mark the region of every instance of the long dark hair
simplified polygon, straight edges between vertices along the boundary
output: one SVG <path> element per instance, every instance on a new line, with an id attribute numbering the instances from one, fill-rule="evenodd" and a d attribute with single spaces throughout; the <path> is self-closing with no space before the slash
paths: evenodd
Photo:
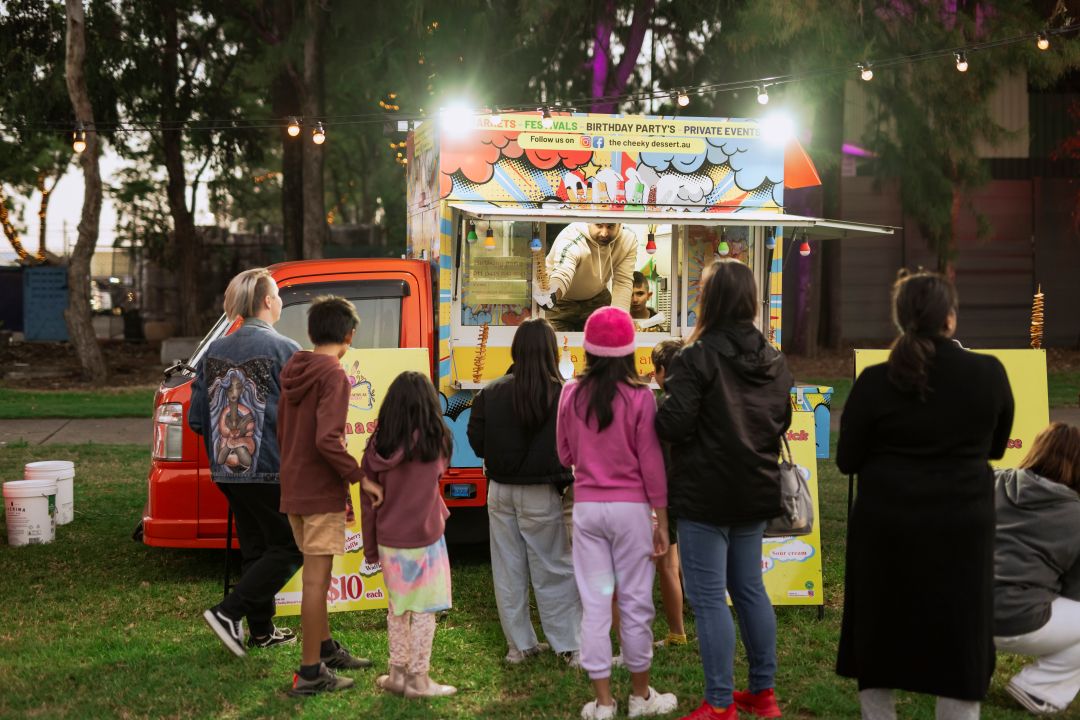
<path id="1" fill-rule="evenodd" d="M 922 271 L 909 274 L 902 270 L 892 290 L 893 320 L 900 334 L 893 344 L 888 360 L 887 376 L 891 383 L 903 392 L 915 392 L 924 402 L 929 392 L 929 370 L 935 355 L 934 339 L 944 336 L 948 316 L 958 310 L 958 296 L 954 285 L 949 279 L 938 273 Z"/>
<path id="2" fill-rule="evenodd" d="M 584 417 L 587 425 L 590 418 L 596 416 L 598 430 L 602 431 L 611 424 L 614 418 L 613 403 L 619 383 L 624 383 L 632 387 L 647 385 L 637 371 L 634 353 L 618 357 L 602 357 L 586 352 L 586 368 L 579 381 L 581 389 L 575 401 L 578 406 L 574 409 L 580 414 L 581 397 L 586 398 Z"/>
<path id="3" fill-rule="evenodd" d="M 1076 490 L 1080 491 L 1080 428 L 1060 422 L 1053 422 L 1036 436 L 1030 449 L 1020 464 L 1020 468 L 1029 469 L 1039 475 Z"/>
<path id="4" fill-rule="evenodd" d="M 511 354 L 513 362 L 513 390 L 512 401 L 514 414 L 527 430 L 534 430 L 544 424 L 556 408 L 563 381 L 558 370 L 558 348 L 556 334 L 547 319 L 537 318 L 524 321 L 516 330 L 511 347 Z"/>
<path id="5" fill-rule="evenodd" d="M 695 328 L 687 342 L 692 343 L 701 336 L 721 327 L 741 322 L 753 322 L 758 309 L 757 289 L 752 270 L 742 262 L 729 258 L 715 261 L 704 269 L 702 275 L 698 316 Z"/>
<path id="6" fill-rule="evenodd" d="M 439 400 L 435 389 L 427 375 L 413 371 L 406 371 L 397 376 L 388 389 L 381 405 L 377 421 L 377 430 L 372 440 L 379 455 L 388 458 L 399 449 L 403 449 L 405 460 L 433 461 L 441 456 L 448 459 L 452 456 L 453 443 L 451 434 L 444 420 Z"/>

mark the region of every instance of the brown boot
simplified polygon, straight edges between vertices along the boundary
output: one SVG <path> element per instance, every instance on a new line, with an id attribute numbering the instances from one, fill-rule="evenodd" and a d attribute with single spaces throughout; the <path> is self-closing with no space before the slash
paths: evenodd
<path id="1" fill-rule="evenodd" d="M 406 681 L 406 670 L 404 666 L 391 664 L 389 667 L 389 674 L 385 675 L 380 675 L 375 682 L 378 687 L 388 692 L 399 696 L 403 695 Z"/>
<path id="2" fill-rule="evenodd" d="M 431 680 L 427 672 L 423 673 L 407 673 L 403 693 L 405 698 L 443 697 L 453 695 L 458 691 L 452 686 L 439 684 Z"/>

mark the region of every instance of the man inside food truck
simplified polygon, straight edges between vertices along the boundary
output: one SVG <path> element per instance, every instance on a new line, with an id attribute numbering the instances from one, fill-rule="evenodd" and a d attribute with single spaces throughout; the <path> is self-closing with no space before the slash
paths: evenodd
<path id="1" fill-rule="evenodd" d="M 629 311 L 632 291 L 632 279 L 636 261 L 637 237 L 620 223 L 605 223 L 597 224 L 573 223 L 562 230 L 555 239 L 546 261 L 549 280 L 549 291 L 545 292 L 538 287 L 534 288 L 534 299 L 540 307 L 546 310 L 546 317 L 557 331 L 583 331 L 586 319 L 596 309 L 609 305 Z"/>

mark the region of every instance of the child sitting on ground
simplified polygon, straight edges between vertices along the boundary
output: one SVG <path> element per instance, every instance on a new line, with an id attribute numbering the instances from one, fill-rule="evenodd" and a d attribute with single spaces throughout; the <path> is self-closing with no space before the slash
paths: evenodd
<path id="1" fill-rule="evenodd" d="M 370 660 L 354 657 L 331 637 L 328 622 L 327 598 L 334 555 L 344 554 L 346 525 L 345 510 L 349 484 L 358 482 L 362 476 L 358 462 L 348 452 L 343 441 L 351 388 L 339 361 L 351 344 L 359 319 L 351 302 L 341 297 L 318 297 L 308 309 L 308 331 L 314 350 L 296 352 L 281 371 L 282 399 L 279 406 L 278 433 L 281 450 L 281 512 L 287 513 L 296 543 L 303 554 L 303 586 L 301 606 L 302 660 L 288 694 L 298 696 L 350 688 L 354 680 L 336 675 L 332 668 L 352 669 L 372 666 Z"/>

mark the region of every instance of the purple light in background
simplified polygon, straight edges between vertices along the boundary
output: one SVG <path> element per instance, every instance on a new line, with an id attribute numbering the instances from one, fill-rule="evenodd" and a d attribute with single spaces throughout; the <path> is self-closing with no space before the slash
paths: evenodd
<path id="1" fill-rule="evenodd" d="M 876 154 L 870 151 L 850 143 L 844 143 L 842 146 L 842 154 L 858 157 L 864 157 L 869 158 L 876 157 Z"/>

